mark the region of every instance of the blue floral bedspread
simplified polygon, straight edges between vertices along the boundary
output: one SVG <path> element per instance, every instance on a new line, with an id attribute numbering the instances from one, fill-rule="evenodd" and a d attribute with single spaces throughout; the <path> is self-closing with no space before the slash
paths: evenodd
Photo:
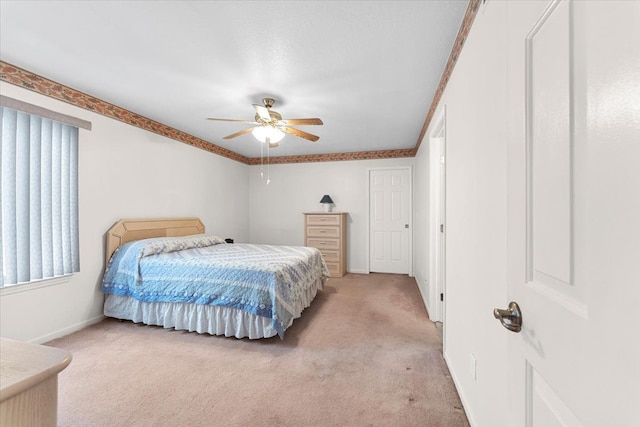
<path id="1" fill-rule="evenodd" d="M 219 237 L 204 235 L 173 238 L 157 238 L 131 242 L 119 247 L 112 257 L 106 269 L 101 288 L 102 293 L 127 296 L 146 302 L 177 302 L 215 305 L 234 308 L 272 319 L 272 325 L 281 338 L 294 317 L 299 315 L 298 303 L 317 279 L 329 277 L 329 272 L 319 250 L 308 247 L 262 245 L 250 244 L 227 244 Z"/>

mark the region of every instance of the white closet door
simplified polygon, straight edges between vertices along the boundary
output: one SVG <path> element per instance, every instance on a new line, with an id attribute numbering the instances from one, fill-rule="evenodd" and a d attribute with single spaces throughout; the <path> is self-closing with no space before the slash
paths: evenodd
<path id="1" fill-rule="evenodd" d="M 370 272 L 409 274 L 410 212 L 410 190 L 410 169 L 406 168 L 393 169 L 369 170 L 370 228 Z"/>

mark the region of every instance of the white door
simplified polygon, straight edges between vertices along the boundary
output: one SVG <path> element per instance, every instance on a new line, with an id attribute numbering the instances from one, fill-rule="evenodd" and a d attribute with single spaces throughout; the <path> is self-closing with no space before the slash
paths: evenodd
<path id="1" fill-rule="evenodd" d="M 588 1 L 508 2 L 508 93 L 510 110 L 508 136 L 508 213 L 507 266 L 508 295 L 501 309 L 510 301 L 518 302 L 523 317 L 521 333 L 503 332 L 508 335 L 509 426 L 640 426 L 640 320 L 638 303 L 640 292 L 640 35 L 640 2 Z"/>
<path id="2" fill-rule="evenodd" d="M 369 193 L 370 263 L 369 270 L 373 272 L 405 274 L 410 274 L 409 262 L 410 226 L 410 168 L 399 168 L 397 169 L 378 169 L 369 171 Z"/>

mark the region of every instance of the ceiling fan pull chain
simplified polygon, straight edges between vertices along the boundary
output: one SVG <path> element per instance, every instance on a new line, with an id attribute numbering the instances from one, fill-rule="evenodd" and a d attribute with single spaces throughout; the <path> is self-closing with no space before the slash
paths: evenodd
<path id="1" fill-rule="evenodd" d="M 261 163 L 261 167 L 260 171 L 261 179 L 264 179 L 263 166 L 264 148 L 264 144 L 260 144 L 261 146 L 261 159 L 260 157 Z"/>
<path id="2" fill-rule="evenodd" d="M 269 138 L 266 139 L 267 151 L 267 178 L 266 185 L 269 185 L 270 181 L 270 143 L 271 145 L 270 138 Z"/>

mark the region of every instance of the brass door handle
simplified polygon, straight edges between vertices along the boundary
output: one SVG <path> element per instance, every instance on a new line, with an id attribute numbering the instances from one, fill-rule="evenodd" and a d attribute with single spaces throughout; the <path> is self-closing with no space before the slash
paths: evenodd
<path id="1" fill-rule="evenodd" d="M 501 324 L 507 329 L 513 332 L 517 333 L 521 331 L 522 323 L 522 314 L 520 308 L 516 302 L 510 302 L 507 310 L 497 308 L 493 310 L 494 317 L 500 320 Z"/>

